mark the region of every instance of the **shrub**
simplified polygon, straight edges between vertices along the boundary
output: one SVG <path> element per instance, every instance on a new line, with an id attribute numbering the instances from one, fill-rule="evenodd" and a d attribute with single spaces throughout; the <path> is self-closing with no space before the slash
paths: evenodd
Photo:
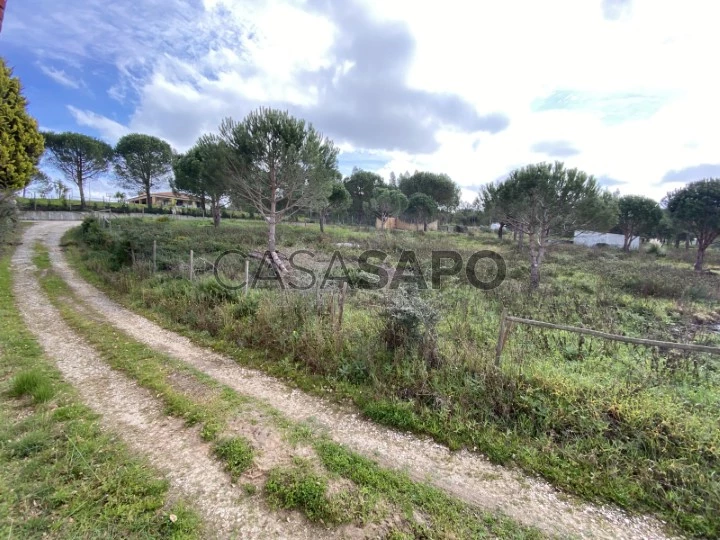
<path id="1" fill-rule="evenodd" d="M 646 249 L 646 253 L 655 255 L 659 257 L 664 257 L 667 255 L 666 251 L 664 247 L 660 241 L 655 239 L 651 239 L 648 244 Z"/>
<path id="2" fill-rule="evenodd" d="M 437 332 L 436 327 L 439 317 L 437 309 L 417 294 L 410 291 L 401 291 L 400 293 L 389 297 L 388 302 L 382 316 L 385 322 L 382 338 L 388 350 L 393 351 L 403 350 L 409 352 L 415 349 L 426 362 L 429 367 L 436 367 L 441 363 L 437 350 Z"/>

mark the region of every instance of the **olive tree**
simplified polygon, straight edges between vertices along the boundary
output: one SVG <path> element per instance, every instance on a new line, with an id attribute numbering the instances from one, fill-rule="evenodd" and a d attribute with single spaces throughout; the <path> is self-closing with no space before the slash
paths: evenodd
<path id="1" fill-rule="evenodd" d="M 317 202 L 330 195 L 333 181 L 337 175 L 337 150 L 331 140 L 324 137 L 311 125 L 300 119 L 295 118 L 285 111 L 262 108 L 252 112 L 240 123 L 228 117 L 221 123 L 219 139 L 229 148 L 227 161 L 230 173 L 229 190 L 231 197 L 245 201 L 254 207 L 264 218 L 268 226 L 268 250 L 276 268 L 282 272 L 288 271 L 276 254 L 276 225 L 302 209 L 313 207 Z"/>
<path id="2" fill-rule="evenodd" d="M 706 250 L 720 234 L 720 179 L 703 179 L 689 184 L 682 188 L 668 194 L 664 202 L 673 220 L 682 225 L 697 237 L 698 249 L 694 269 L 700 273 L 703 269 L 704 256 Z"/>

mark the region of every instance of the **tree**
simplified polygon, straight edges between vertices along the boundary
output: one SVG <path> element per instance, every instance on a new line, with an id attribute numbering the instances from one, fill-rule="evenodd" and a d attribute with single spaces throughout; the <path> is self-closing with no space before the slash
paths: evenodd
<path id="1" fill-rule="evenodd" d="M 459 205 L 460 197 L 460 188 L 445 174 L 437 174 L 429 172 L 416 172 L 408 177 L 401 178 L 399 185 L 400 190 L 409 198 L 416 193 L 423 193 L 435 200 L 439 208 L 446 211 L 452 211 Z"/>
<path id="2" fill-rule="evenodd" d="M 416 224 L 423 223 L 423 231 L 427 231 L 427 222 L 435 215 L 438 210 L 438 206 L 435 200 L 429 196 L 423 193 L 416 193 L 408 198 L 408 204 L 406 212 L 411 218 L 415 220 Z"/>
<path id="3" fill-rule="evenodd" d="M 527 166 L 513 171 L 503 183 L 483 191 L 485 195 L 492 198 L 486 202 L 500 221 L 511 225 L 514 230 L 528 235 L 530 264 L 530 287 L 535 290 L 540 284 L 540 268 L 545 256 L 550 231 L 559 233 L 596 224 L 611 226 L 611 219 L 616 218 L 617 210 L 614 199 L 609 193 L 600 191 L 594 178 L 576 169 L 566 169 L 561 161 L 553 164 L 543 163 Z"/>
<path id="4" fill-rule="evenodd" d="M 381 229 L 384 230 L 386 222 L 389 217 L 395 217 L 402 213 L 408 206 L 408 199 L 400 190 L 388 188 L 376 188 L 373 193 L 373 196 L 370 202 L 370 207 L 381 221 Z"/>
<path id="5" fill-rule="evenodd" d="M 228 160 L 230 171 L 230 190 L 231 196 L 248 202 L 264 217 L 268 225 L 268 250 L 275 266 L 281 273 L 287 270 L 276 254 L 276 225 L 301 209 L 313 207 L 318 201 L 330 196 L 333 180 L 337 174 L 337 150 L 331 140 L 324 137 L 303 120 L 294 118 L 285 111 L 262 108 L 252 112 L 240 123 L 226 117 L 220 127 L 220 139 L 229 147 Z"/>
<path id="6" fill-rule="evenodd" d="M 373 214 L 368 211 L 374 190 L 377 188 L 385 186 L 383 178 L 378 174 L 357 169 L 354 169 L 350 177 L 346 178 L 344 182 L 345 187 L 350 194 L 352 199 L 350 211 L 357 220 L 367 222 L 368 214 Z"/>
<path id="7" fill-rule="evenodd" d="M 45 140 L 46 158 L 49 165 L 57 169 L 65 176 L 66 180 L 73 183 L 79 188 L 81 208 L 85 208 L 85 187 L 89 181 L 106 172 L 111 162 L 113 155 L 113 151 L 110 145 L 96 138 L 79 133 L 69 132 L 57 133 L 44 131 L 43 136 Z"/>
<path id="8" fill-rule="evenodd" d="M 642 196 L 628 195 L 619 198 L 618 203 L 618 224 L 624 236 L 624 241 L 623 250 L 629 252 L 633 240 L 642 235 L 649 235 L 654 233 L 658 227 L 663 216 L 662 211 L 658 203 L 652 199 Z"/>
<path id="9" fill-rule="evenodd" d="M 23 197 L 27 196 L 26 195 L 26 191 L 29 187 L 34 191 L 39 191 L 41 192 L 50 190 L 50 186 L 52 181 L 50 177 L 44 172 L 42 170 L 36 169 L 36 170 L 31 177 L 30 181 L 27 185 L 23 187 Z"/>
<path id="10" fill-rule="evenodd" d="M 720 179 L 703 179 L 689 184 L 682 188 L 668 194 L 665 200 L 668 210 L 673 220 L 682 225 L 697 237 L 698 249 L 694 269 L 700 273 L 703 269 L 705 251 L 720 234 Z"/>
<path id="11" fill-rule="evenodd" d="M 221 212 L 222 200 L 228 195 L 230 180 L 228 165 L 228 149 L 223 143 L 211 136 L 203 136 L 197 142 L 186 154 L 176 156 L 173 166 L 175 177 L 171 184 L 173 191 L 194 195 L 200 199 L 204 211 L 206 200 L 209 198 L 214 227 L 218 227 L 221 220 Z"/>
<path id="12" fill-rule="evenodd" d="M 27 100 L 22 94 L 22 89 L 19 79 L 13 76 L 12 70 L 6 65 L 4 60 L 0 57 L 0 191 L 8 191 L 13 192 L 24 188 L 31 180 L 43 151 L 43 138 L 39 132 L 36 120 L 27 113 Z"/>
<path id="13" fill-rule="evenodd" d="M 317 209 L 320 219 L 320 230 L 324 233 L 324 225 L 329 214 L 342 212 L 348 209 L 352 202 L 351 195 L 341 182 L 334 182 L 332 185 L 332 190 L 329 196 L 325 199 L 320 201 Z"/>
<path id="14" fill-rule="evenodd" d="M 122 187 L 146 194 L 147 208 L 152 208 L 151 190 L 168 181 L 172 170 L 173 153 L 169 144 L 160 138 L 143 134 L 134 133 L 123 136 L 118 142 L 115 148 L 114 170 Z"/>
<path id="15" fill-rule="evenodd" d="M 126 199 L 126 195 L 124 192 L 118 191 L 114 194 L 114 198 L 117 200 L 118 204 L 122 204 L 124 203 Z"/>

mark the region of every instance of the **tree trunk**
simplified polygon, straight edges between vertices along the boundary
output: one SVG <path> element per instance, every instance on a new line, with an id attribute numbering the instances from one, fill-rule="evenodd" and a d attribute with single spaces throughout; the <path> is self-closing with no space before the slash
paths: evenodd
<path id="1" fill-rule="evenodd" d="M 81 173 L 78 178 L 78 182 L 77 183 L 79 191 L 80 201 L 80 210 L 84 210 L 86 205 L 85 201 L 84 188 L 84 184 L 83 179 Z"/>
<path id="2" fill-rule="evenodd" d="M 540 267 L 544 258 L 545 242 L 545 231 L 541 231 L 539 235 L 536 233 L 529 233 L 529 242 L 528 240 L 530 256 L 530 289 L 535 290 L 539 287 L 540 281 Z"/>
<path id="3" fill-rule="evenodd" d="M 215 228 L 219 227 L 221 220 L 221 211 L 220 207 L 219 200 L 211 200 L 213 216 L 213 224 Z"/>
<path id="4" fill-rule="evenodd" d="M 268 217 L 268 249 L 272 255 L 276 250 L 276 203 L 275 198 L 273 192 L 272 197 L 270 204 L 270 213 Z"/>
<path id="5" fill-rule="evenodd" d="M 423 231 L 426 232 L 427 232 L 428 228 L 427 230 L 427 223 L 425 220 L 423 223 Z"/>
<path id="6" fill-rule="evenodd" d="M 694 269 L 697 272 L 702 272 L 703 270 L 704 256 L 706 247 L 702 243 L 698 242 L 698 249 Z"/>
<path id="7" fill-rule="evenodd" d="M 503 238 L 503 232 L 505 225 L 503 222 L 500 222 L 498 232 L 498 237 L 501 241 Z"/>
<path id="8" fill-rule="evenodd" d="M 518 233 L 517 238 L 518 242 L 517 247 L 518 245 L 518 249 L 522 249 L 523 244 L 524 240 L 524 232 L 523 230 L 519 230 Z"/>
<path id="9" fill-rule="evenodd" d="M 688 250 L 689 250 L 690 244 L 690 239 L 688 234 L 686 234 L 685 239 L 685 249 Z"/>
<path id="10" fill-rule="evenodd" d="M 325 232 L 324 228 L 325 222 L 325 216 L 323 212 L 321 211 L 319 214 L 320 232 L 323 233 Z"/>
<path id="11" fill-rule="evenodd" d="M 150 209 L 152 208 L 152 205 L 150 182 L 145 182 L 146 202 L 147 208 Z"/>
<path id="12" fill-rule="evenodd" d="M 680 243 L 680 235 L 676 235 L 675 242 L 675 248 L 678 249 L 679 249 Z"/>

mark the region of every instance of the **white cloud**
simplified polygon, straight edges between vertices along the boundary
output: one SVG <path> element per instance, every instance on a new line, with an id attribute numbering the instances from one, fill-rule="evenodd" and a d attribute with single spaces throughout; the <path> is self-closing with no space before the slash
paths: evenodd
<path id="1" fill-rule="evenodd" d="M 67 106 L 68 109 L 75 119 L 78 125 L 89 127 L 99 132 L 102 138 L 113 145 L 122 136 L 130 132 L 127 127 L 117 122 L 88 110 L 81 110 L 72 106 Z"/>
<path id="2" fill-rule="evenodd" d="M 668 187 L 656 185 L 668 171 L 686 169 L 702 163 L 717 163 L 717 127 L 720 123 L 720 107 L 716 107 L 715 23 L 720 16 L 720 4 L 712 0 L 689 0 L 682 4 L 644 0 L 624 1 L 611 21 L 602 1 L 557 0 L 489 3 L 447 0 L 442 4 L 404 0 L 357 0 L 378 20 L 404 21 L 416 44 L 406 83 L 419 90 L 457 94 L 475 106 L 479 113 L 498 111 L 510 116 L 510 127 L 497 133 L 466 133 L 443 127 L 437 132 L 438 149 L 426 155 L 376 148 L 377 155 L 389 159 L 379 174 L 427 169 L 450 174 L 460 185 L 475 186 L 492 181 L 516 166 L 549 158 L 531 148 L 541 141 L 566 141 L 580 152 L 565 159 L 568 165 L 624 182 L 622 191 L 662 197 Z M 116 100 L 135 103 L 127 127 L 92 111 L 70 108 L 77 122 L 113 140 L 129 130 L 146 132 L 167 138 L 177 149 L 185 149 L 204 131 L 213 130 L 223 116 L 243 117 L 256 103 L 282 103 L 312 110 L 327 90 L 306 74 L 329 72 L 329 85 L 337 86 L 341 78 L 358 69 L 349 59 L 334 57 L 333 46 L 352 47 L 351 34 L 309 0 L 204 0 L 201 8 L 190 9 L 182 0 L 162 2 L 139 1 L 133 10 L 98 0 L 87 0 L 82 6 L 64 11 L 50 9 L 51 0 L 39 0 L 46 7 L 6 28 L 6 39 L 28 42 L 49 58 L 64 56 L 68 62 L 95 59 L 116 65 L 122 78 L 110 91 Z M 560 91 L 572 93 L 585 99 L 566 110 L 538 110 L 537 102 Z M 383 85 L 385 74 L 375 73 L 362 82 L 372 89 Z M 42 68 L 60 84 L 74 83 L 64 72 Z M 47 46 L 47 34 L 58 37 L 52 48 Z M 344 142 L 346 151 L 364 150 Z M 393 127 L 377 125 L 378 134 Z M 463 198 L 471 201 L 473 192 L 463 192 Z M 333 103 L 337 108 L 350 107 L 348 103 Z M 357 126 L 347 125 L 348 134 Z"/>
<path id="3" fill-rule="evenodd" d="M 74 89 L 78 89 L 84 86 L 82 79 L 77 79 L 70 76 L 62 70 L 58 70 L 44 65 L 39 65 L 42 72 L 58 84 Z"/>

